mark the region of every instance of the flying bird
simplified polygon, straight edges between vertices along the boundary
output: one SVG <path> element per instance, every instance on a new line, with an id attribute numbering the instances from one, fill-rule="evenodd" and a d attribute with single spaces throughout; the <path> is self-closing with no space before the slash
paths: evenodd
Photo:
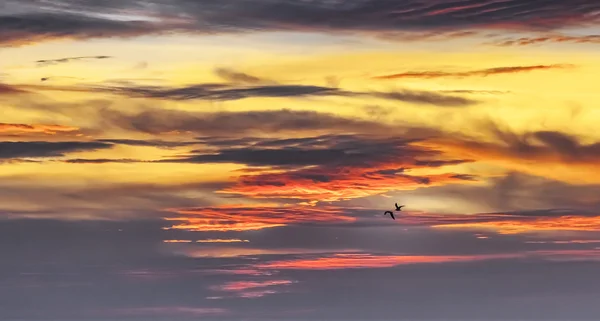
<path id="1" fill-rule="evenodd" d="M 395 202 L 396 211 L 401 211 L 401 208 L 405 206 L 405 205 L 398 206 L 397 202 L 396 204 Z"/>
<path id="2" fill-rule="evenodd" d="M 387 215 L 389 213 L 393 220 L 394 219 L 395 221 L 395 218 L 392 211 L 386 211 L 385 210 L 384 215 Z"/>

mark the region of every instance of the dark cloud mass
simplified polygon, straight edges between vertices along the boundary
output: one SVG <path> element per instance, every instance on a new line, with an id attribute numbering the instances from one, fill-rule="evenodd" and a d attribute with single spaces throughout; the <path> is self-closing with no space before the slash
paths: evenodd
<path id="1" fill-rule="evenodd" d="M 321 113 L 313 111 L 296 111 L 287 109 L 266 111 L 195 113 L 181 111 L 154 109 L 135 114 L 128 114 L 115 110 L 105 110 L 100 115 L 107 123 L 120 128 L 149 133 L 162 133 L 174 131 L 189 132 L 201 135 L 220 136 L 230 136 L 242 133 L 273 133 L 299 131 L 303 132 L 310 131 L 330 131 L 337 132 L 344 131 L 349 132 L 362 131 L 383 132 L 391 130 L 386 125 L 373 122 L 341 117 L 328 113 Z"/>
<path id="2" fill-rule="evenodd" d="M 21 46 L 50 40 L 61 39 L 82 39 L 116 37 L 126 37 L 139 36 L 152 33 L 162 33 L 164 26 L 154 25 L 147 22 L 140 21 L 130 22 L 111 20 L 100 18 L 96 18 L 89 16 L 62 13 L 58 12 L 48 12 L 14 15 L 0 15 L 0 43 L 4 46 Z"/>
<path id="3" fill-rule="evenodd" d="M 181 101 L 192 100 L 227 101 L 261 97 L 276 98 L 330 97 L 378 98 L 387 100 L 404 102 L 421 105 L 429 105 L 445 107 L 464 107 L 476 104 L 480 101 L 441 92 L 405 89 L 387 92 L 362 92 L 348 91 L 336 88 L 308 85 L 286 85 L 282 84 L 260 85 L 254 85 L 211 83 L 203 84 L 196 84 L 180 87 L 144 86 L 134 84 L 127 86 L 105 86 L 101 85 L 91 86 L 73 86 L 69 87 L 51 86 L 25 86 L 25 88 L 44 90 L 101 93 L 106 93 L 135 98 L 148 98 Z M 240 82 L 253 82 L 247 78 L 252 76 L 236 73 L 228 73 L 226 78 Z"/>
<path id="4" fill-rule="evenodd" d="M 452 1 L 422 1 L 412 0 L 400 2 L 382 0 L 318 1 L 267 0 L 235 1 L 204 0 L 200 1 L 181 0 L 169 1 L 154 0 L 142 1 L 77 1 L 67 0 L 48 2 L 31 9 L 36 2 L 30 1 L 9 1 L 14 15 L 9 10 L 0 18 L 1 42 L 7 45 L 15 45 L 59 38 L 81 39 L 99 37 L 122 37 L 173 31 L 200 33 L 263 31 L 311 31 L 381 33 L 414 32 L 460 32 L 489 29 L 548 31 L 566 27 L 583 26 L 595 23 L 597 18 L 587 13 L 600 9 L 600 4 L 591 0 L 575 0 L 567 2 L 556 0 L 523 2 L 518 0 L 496 1 L 487 0 L 481 1 L 466 0 Z M 121 14 L 127 11 L 159 18 L 159 22 L 117 20 L 102 18 L 96 14 Z"/>
<path id="5" fill-rule="evenodd" d="M 73 141 L 65 142 L 52 142 L 34 141 L 20 142 L 4 141 L 0 143 L 0 159 L 2 159 L 36 157 L 59 157 L 63 156 L 67 153 L 86 151 L 90 151 L 111 148 L 112 144 L 97 142 L 77 142 Z"/>

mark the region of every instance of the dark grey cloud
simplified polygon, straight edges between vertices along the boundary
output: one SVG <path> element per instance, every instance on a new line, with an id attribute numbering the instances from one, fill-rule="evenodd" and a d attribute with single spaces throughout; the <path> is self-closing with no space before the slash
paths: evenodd
<path id="1" fill-rule="evenodd" d="M 332 114 L 313 111 L 296 111 L 288 109 L 261 111 L 235 112 L 215 112 L 199 113 L 159 109 L 146 110 L 136 114 L 129 114 L 113 109 L 103 109 L 99 116 L 106 124 L 129 130 L 155 134 L 175 131 L 190 132 L 202 135 L 219 136 L 236 136 L 241 134 L 258 133 L 267 133 L 324 131 L 335 132 L 362 132 L 383 133 L 393 131 L 392 127 L 371 121 L 341 117 Z"/>
<path id="2" fill-rule="evenodd" d="M 40 66 L 56 65 L 57 64 L 66 63 L 75 61 L 86 60 L 98 60 L 112 58 L 112 56 L 100 55 L 96 56 L 88 56 L 68 57 L 56 59 L 49 59 L 37 60 L 36 63 Z"/>
<path id="3" fill-rule="evenodd" d="M 5 46 L 21 46 L 50 40 L 63 39 L 82 39 L 116 37 L 126 37 L 139 36 L 152 33 L 160 34 L 164 31 L 164 27 L 143 21 L 135 21 L 131 22 L 105 19 L 88 15 L 68 13 L 58 11 L 44 11 L 40 12 L 11 15 L 4 14 L 0 16 L 0 45 Z"/>
<path id="4" fill-rule="evenodd" d="M 90 91 L 104 92 L 133 97 L 153 98 L 175 100 L 193 100 L 197 99 L 210 100 L 221 100 L 225 101 L 242 99 L 254 97 L 293 97 L 316 96 L 345 96 L 350 94 L 333 88 L 305 85 L 284 85 L 241 87 L 237 88 L 222 84 L 201 84 L 177 88 L 173 88 L 153 86 L 141 87 L 143 86 L 131 87 L 102 87 L 90 88 Z"/>
<path id="5" fill-rule="evenodd" d="M 6 11 L 13 16 L 5 16 L 0 24 L 3 34 L 0 38 L 4 43 L 20 43 L 58 38 L 84 38 L 139 35 L 177 30 L 196 33 L 223 33 L 257 31 L 303 31 L 372 33 L 386 35 L 405 32 L 433 32 L 468 33 L 485 30 L 510 30 L 549 31 L 567 27 L 585 26 L 596 22 L 594 16 L 587 13 L 600 9 L 600 5 L 591 0 L 574 0 L 568 3 L 558 0 L 521 2 L 517 0 L 497 1 L 480 1 L 468 0 L 427 2 L 412 0 L 400 3 L 383 0 L 357 0 L 338 2 L 319 1 L 301 2 L 286 0 L 269 1 L 261 0 L 223 2 L 214 0 L 195 1 L 187 0 L 166 1 L 162 0 L 134 1 L 83 1 L 63 0 L 52 2 L 46 2 L 42 5 L 32 1 L 10 1 L 12 10 Z M 161 22 L 108 20 L 107 15 L 133 12 L 157 18 Z M 106 14 L 102 18 L 93 14 Z M 170 22 L 179 19 L 177 23 Z"/>
<path id="6" fill-rule="evenodd" d="M 196 141 L 176 141 L 152 140 L 147 140 L 125 139 L 97 139 L 96 142 L 107 143 L 125 145 L 136 146 L 151 147 L 168 148 L 172 148 L 192 145 L 200 143 Z"/>
<path id="7" fill-rule="evenodd" d="M 417 166 L 434 167 L 469 162 L 469 160 L 441 160 L 431 159 L 431 157 L 440 157 L 441 153 L 431 150 L 416 147 L 409 145 L 416 140 L 399 137 L 392 137 L 386 138 L 355 135 L 324 135 L 312 137 L 289 139 L 273 139 L 247 138 L 243 141 L 236 140 L 228 141 L 206 139 L 202 142 L 209 146 L 219 146 L 218 150 L 209 151 L 193 150 L 186 156 L 164 161 L 168 162 L 215 163 L 240 163 L 255 166 L 288 166 L 299 167 L 312 165 L 335 166 L 364 166 L 394 161 L 398 164 L 404 164 Z M 223 146 L 228 143 L 236 147 Z M 418 157 L 428 158 L 420 161 Z M 245 146 L 239 145 L 245 142 Z"/>
<path id="8" fill-rule="evenodd" d="M 105 149 L 112 148 L 112 144 L 97 142 L 80 142 L 76 141 L 58 142 L 34 141 L 20 141 L 16 142 L 10 141 L 4 141 L 0 143 L 0 159 L 2 159 L 36 157 L 61 157 L 69 153 Z"/>

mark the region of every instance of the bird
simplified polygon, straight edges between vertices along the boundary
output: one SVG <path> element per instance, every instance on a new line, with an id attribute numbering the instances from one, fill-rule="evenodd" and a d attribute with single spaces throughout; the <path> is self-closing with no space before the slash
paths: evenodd
<path id="1" fill-rule="evenodd" d="M 405 206 L 405 205 L 398 206 L 397 202 L 396 204 L 395 202 L 396 211 L 401 211 L 401 208 Z"/>
<path id="2" fill-rule="evenodd" d="M 392 211 L 386 211 L 385 210 L 384 215 L 387 215 L 389 213 L 393 220 L 394 219 L 395 221 L 395 218 Z"/>

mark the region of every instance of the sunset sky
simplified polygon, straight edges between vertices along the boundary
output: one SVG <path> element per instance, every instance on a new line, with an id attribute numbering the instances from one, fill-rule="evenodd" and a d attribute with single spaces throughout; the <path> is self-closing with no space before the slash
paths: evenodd
<path id="1" fill-rule="evenodd" d="M 460 320 L 595 320 L 600 314 L 600 49 L 600 1 L 589 0 L 0 0 L 0 320 Z M 406 205 L 394 220 L 382 214 L 397 203 Z"/>

